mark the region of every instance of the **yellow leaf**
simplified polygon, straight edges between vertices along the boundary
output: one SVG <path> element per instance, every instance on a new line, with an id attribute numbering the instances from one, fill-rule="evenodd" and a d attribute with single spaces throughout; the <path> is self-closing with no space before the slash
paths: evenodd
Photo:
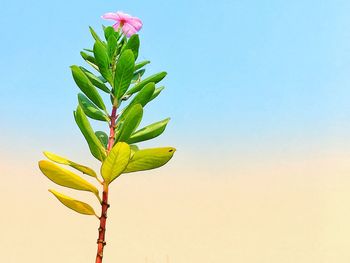
<path id="1" fill-rule="evenodd" d="M 85 203 L 62 194 L 57 192 L 54 190 L 50 189 L 49 191 L 64 205 L 69 208 L 79 213 L 87 215 L 93 215 L 97 216 L 93 208 L 89 205 Z"/>
<path id="2" fill-rule="evenodd" d="M 97 177 L 96 172 L 92 169 L 83 165 L 76 163 L 65 158 L 49 152 L 45 151 L 44 154 L 48 159 L 54 162 L 61 164 L 67 165 L 72 167 L 77 170 L 78 170 L 83 173 L 96 178 Z"/>
<path id="3" fill-rule="evenodd" d="M 90 183 L 74 173 L 66 169 L 60 167 L 51 162 L 44 160 L 43 160 L 39 162 L 39 167 L 43 174 L 56 184 L 70 188 L 78 190 L 88 191 L 93 192 L 97 197 L 98 195 L 98 189 Z"/>
<path id="4" fill-rule="evenodd" d="M 126 143 L 122 142 L 118 142 L 112 149 L 107 157 L 104 161 L 101 167 L 101 174 L 107 184 L 111 183 L 114 179 L 118 177 L 124 170 L 128 164 L 130 157 L 130 146 Z"/>

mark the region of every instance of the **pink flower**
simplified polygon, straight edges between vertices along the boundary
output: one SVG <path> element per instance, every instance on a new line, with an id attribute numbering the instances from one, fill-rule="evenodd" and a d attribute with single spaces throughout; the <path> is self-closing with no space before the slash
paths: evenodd
<path id="1" fill-rule="evenodd" d="M 116 21 L 116 22 L 113 26 L 113 27 L 116 31 L 120 28 L 122 28 L 123 33 L 128 37 L 132 35 L 137 33 L 142 27 L 142 22 L 139 18 L 135 17 L 133 17 L 130 15 L 119 11 L 115 13 L 107 13 L 102 16 L 103 19 L 112 20 Z"/>

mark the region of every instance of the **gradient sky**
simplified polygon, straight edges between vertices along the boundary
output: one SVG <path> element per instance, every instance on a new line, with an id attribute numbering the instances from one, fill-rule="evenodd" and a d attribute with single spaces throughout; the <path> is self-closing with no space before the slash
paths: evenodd
<path id="1" fill-rule="evenodd" d="M 118 217 L 118 211 L 126 212 L 120 220 L 127 226 L 119 230 L 116 218 L 113 229 L 122 236 L 110 234 L 110 239 L 120 250 L 107 252 L 111 261 L 137 262 L 162 263 L 167 254 L 176 263 L 203 262 L 224 262 L 256 263 L 267 262 L 350 262 L 350 253 L 345 249 L 349 234 L 350 180 L 350 105 L 350 2 L 345 0 L 305 1 L 252 1 L 219 0 L 215 1 L 68 1 L 32 1 L 15 0 L 1 3 L 0 16 L 1 83 L 0 88 L 0 176 L 2 180 L 0 198 L 4 215 L 16 208 L 17 235 L 11 235 L 12 246 L 0 239 L 0 248 L 12 252 L 8 262 L 37 262 L 31 244 L 35 241 L 34 234 L 48 241 L 42 262 L 53 262 L 52 255 L 61 242 L 67 242 L 81 252 L 75 258 L 65 259 L 64 254 L 74 254 L 74 250 L 66 247 L 54 258 L 59 262 L 92 262 L 91 255 L 84 252 L 96 230 L 83 237 L 75 230 L 81 226 L 87 230 L 95 227 L 95 222 L 80 224 L 85 220 L 62 209 L 53 212 L 49 210 L 59 206 L 44 189 L 52 186 L 38 171 L 36 163 L 44 149 L 81 161 L 93 161 L 73 119 L 72 112 L 77 103 L 77 90 L 68 67 L 73 64 L 84 64 L 79 54 L 81 48 L 90 48 L 93 43 L 88 30 L 89 24 L 101 33 L 100 26 L 112 24 L 99 18 L 105 12 L 121 10 L 141 18 L 145 24 L 141 32 L 141 59 L 151 60 L 146 73 L 150 74 L 165 70 L 169 73 L 164 82 L 166 89 L 146 111 L 143 123 L 147 124 L 169 116 L 172 118 L 166 133 L 156 140 L 145 145 L 172 145 L 179 149 L 171 164 L 152 175 L 135 176 L 129 181 L 123 177 L 119 186 L 119 198 L 111 217 Z M 10 236 L 8 225 L 11 219 L 2 217 L 0 223 Z M 22 209 L 29 215 L 28 222 L 23 222 Z M 146 226 L 130 218 L 145 218 Z M 6 201 L 10 197 L 14 198 L 14 206 Z M 52 228 L 57 232 L 54 238 L 49 234 Z M 82 244 L 76 247 L 75 237 Z M 48 211 L 39 216 L 43 208 Z"/>

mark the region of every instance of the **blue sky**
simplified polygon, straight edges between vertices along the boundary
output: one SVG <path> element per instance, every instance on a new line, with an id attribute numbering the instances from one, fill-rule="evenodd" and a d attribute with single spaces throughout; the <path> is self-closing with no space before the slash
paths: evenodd
<path id="1" fill-rule="evenodd" d="M 17 136 L 25 130 L 26 136 L 46 140 L 51 136 L 58 138 L 69 135 L 71 131 L 78 132 L 73 120 L 72 111 L 76 106 L 76 89 L 70 74 L 69 66 L 73 64 L 84 64 L 79 54 L 81 49 L 91 47 L 93 43 L 88 31 L 89 24 L 98 29 L 102 24 L 110 25 L 99 17 L 105 12 L 121 10 L 141 18 L 145 25 L 140 33 L 142 45 L 140 58 L 153 61 L 148 68 L 148 75 L 165 69 L 169 74 L 164 82 L 166 89 L 156 102 L 146 111 L 145 124 L 170 116 L 172 120 L 167 133 L 160 140 L 164 142 L 174 141 L 177 145 L 192 142 L 196 145 L 214 143 L 223 147 L 240 143 L 253 146 L 257 142 L 264 141 L 317 140 L 349 134 L 350 109 L 349 105 L 350 63 L 350 1 L 228 1 L 220 0 L 207 2 L 199 1 L 71 1 L 63 4 L 59 1 L 26 1 L 14 0 L 2 5 L 0 12 L 1 58 L 0 62 L 1 82 L 0 92 L 1 130 L 6 137 Z"/>

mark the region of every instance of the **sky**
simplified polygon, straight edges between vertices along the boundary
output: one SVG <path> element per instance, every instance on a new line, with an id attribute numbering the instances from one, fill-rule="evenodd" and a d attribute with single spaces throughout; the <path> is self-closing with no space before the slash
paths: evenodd
<path id="1" fill-rule="evenodd" d="M 112 25 L 100 18 L 103 13 L 121 10 L 142 19 L 140 60 L 152 60 L 145 74 L 167 71 L 168 75 L 163 83 L 167 87 L 158 98 L 147 107 L 142 126 L 171 116 L 166 132 L 154 141 L 145 143 L 144 147 L 173 146 L 178 149 L 170 164 L 156 171 L 120 178 L 111 195 L 110 231 L 107 235 L 106 262 L 137 262 L 160 263 L 169 258 L 170 263 L 211 262 L 273 263 L 278 262 L 349 262 L 350 254 L 347 250 L 347 239 L 350 233 L 349 221 L 350 155 L 350 73 L 350 2 L 345 0 L 305 1 L 218 0 L 214 1 L 79 1 L 1 1 L 0 18 L 0 76 L 0 132 L 0 204 L 3 209 L 0 224 L 5 234 L 0 240 L 0 250 L 8 251 L 8 262 L 38 262 L 34 243 L 43 241 L 39 262 L 93 262 L 97 221 L 74 214 L 58 204 L 46 190 L 54 186 L 39 172 L 36 162 L 42 158 L 42 151 L 48 150 L 98 168 L 98 164 L 89 154 L 86 144 L 74 122 L 72 111 L 76 108 L 78 89 L 72 80 L 69 65 L 85 65 L 79 54 L 83 48 L 92 48 L 93 42 L 87 27 L 92 26 L 101 34 L 101 24 Z"/>

